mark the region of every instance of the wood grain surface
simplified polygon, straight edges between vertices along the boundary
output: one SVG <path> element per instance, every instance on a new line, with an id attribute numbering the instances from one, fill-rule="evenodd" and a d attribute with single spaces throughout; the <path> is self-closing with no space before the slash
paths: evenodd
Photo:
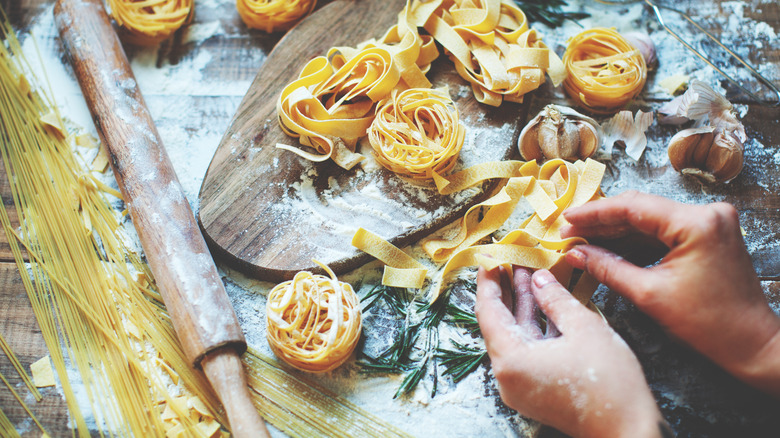
<path id="1" fill-rule="evenodd" d="M 340 275 L 372 259 L 351 245 L 351 235 L 361 226 L 402 247 L 451 222 L 484 197 L 490 186 L 465 194 L 440 196 L 432 186 L 406 182 L 379 165 L 358 165 L 350 171 L 344 171 L 332 162 L 313 163 L 274 146 L 278 143 L 298 146 L 298 140 L 283 133 L 277 121 L 276 103 L 282 89 L 293 80 L 311 58 L 325 54 L 330 47 L 350 45 L 378 36 L 397 22 L 397 13 L 403 8 L 404 0 L 348 0 L 331 3 L 307 18 L 284 37 L 269 56 L 249 90 L 217 150 L 201 187 L 199 217 L 202 228 L 215 256 L 238 269 L 265 280 L 288 280 L 301 270 L 322 271 L 311 259 L 325 263 Z M 448 86 L 469 135 L 462 157 L 469 154 L 472 164 L 516 157 L 515 143 L 520 127 L 516 121 L 524 118 L 525 107 L 510 103 L 494 108 L 479 104 L 470 92 L 458 93 L 468 85 L 456 74 L 446 56 L 440 56 L 428 76 L 435 87 Z M 363 143 L 362 153 L 371 156 L 371 147 Z M 366 186 L 377 187 L 377 192 L 365 193 Z"/>
<path id="2" fill-rule="evenodd" d="M 661 328 L 615 294 L 608 291 L 601 294 L 600 308 L 620 335 L 624 337 L 638 356 L 664 415 L 672 424 L 679 437 L 775 437 L 780 429 L 780 403 L 742 385 L 700 356 L 667 337 Z M 760 234 L 769 247 L 780 243 L 780 193 L 757 184 L 763 180 L 780 181 L 780 170 L 772 157 L 780 152 L 780 110 L 749 104 L 744 120 L 749 136 L 760 139 L 766 151 L 749 155 L 742 175 L 729 186 L 722 189 L 722 199 L 737 206 L 744 229 Z M 0 332 L 7 339 L 26 367 L 47 353 L 34 319 L 4 235 L 0 235 Z M 226 11 L 218 18 L 226 33 L 209 39 L 205 44 L 220 51 L 222 58 L 210 67 L 206 78 L 238 79 L 254 77 L 259 66 L 245 56 L 249 48 L 259 49 L 267 55 L 282 36 L 249 31 L 243 27 L 234 11 Z M 187 129 L 200 124 L 228 123 L 232 114 L 226 114 L 238 105 L 240 97 L 225 95 L 187 96 L 192 109 Z M 56 388 L 43 388 L 44 402 L 29 404 L 53 436 L 71 436 L 64 401 Z M 52 0 L 0 0 L 17 29 L 25 29 L 52 4 Z M 775 33 L 780 33 L 780 8 L 776 2 L 745 0 L 744 16 L 768 23 Z M 28 438 L 40 436 L 26 415 L 5 388 L 0 387 L 0 407 Z M 161 45 L 158 54 L 160 63 L 172 63 L 191 55 L 192 47 L 180 33 L 173 40 Z M 780 71 L 780 48 L 763 46 L 751 51 L 751 62 L 772 66 L 775 72 Z M 722 15 L 731 13 L 726 1 L 702 2 L 691 0 L 680 0 L 675 4 L 695 16 L 706 5 Z M 633 168 L 634 174 L 650 179 L 674 171 L 668 166 L 642 162 Z M 780 305 L 780 278 L 766 278 L 762 283 L 769 302 L 777 309 Z M 8 361 L 0 353 L 0 370 L 21 393 L 24 389 Z M 162 113 L 154 120 L 160 128 L 181 122 Z M 517 108 L 524 113 L 535 111 L 545 103 L 540 99 L 531 99 L 527 108 Z M 173 99 L 177 96 L 144 93 L 148 102 Z M 9 208 L 8 184 L 0 184 L 0 193 Z M 623 170 L 614 165 L 610 170 L 616 175 Z M 718 33 L 723 30 L 711 25 L 708 30 Z M 134 48 L 126 45 L 126 50 L 132 58 Z M 773 76 L 775 83 L 780 83 L 780 72 Z M 690 191 L 694 193 L 702 189 L 691 185 Z M 196 23 L 205 17 L 196 13 Z M 553 435 L 548 431 L 543 431 L 541 436 Z M 655 193 L 665 194 L 661 186 Z M 508 412 L 508 408 L 500 407 L 502 413 Z"/>

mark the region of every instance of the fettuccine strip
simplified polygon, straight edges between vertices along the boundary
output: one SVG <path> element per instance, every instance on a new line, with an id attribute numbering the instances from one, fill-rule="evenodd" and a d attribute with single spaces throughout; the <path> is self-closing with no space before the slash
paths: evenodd
<path id="1" fill-rule="evenodd" d="M 168 38 L 185 24 L 189 23 L 193 16 L 194 11 L 193 0 L 108 0 L 111 16 L 125 32 L 126 37 L 131 43 L 145 46 L 154 45 Z"/>
<path id="2" fill-rule="evenodd" d="M 276 355 L 289 364 L 300 370 L 317 373 L 330 371 L 346 361 L 354 349 L 360 337 L 362 324 L 359 300 L 349 283 L 340 282 L 328 267 L 316 261 L 330 276 L 315 275 L 303 270 L 295 275 L 294 279 L 277 285 L 269 292 L 267 304 L 267 337 L 270 347 Z"/>
<path id="3" fill-rule="evenodd" d="M 593 28 L 582 32 L 570 39 L 563 61 L 566 68 L 567 76 L 563 83 L 564 88 L 568 95 L 592 111 L 600 113 L 609 113 L 623 106 L 641 92 L 646 82 L 647 68 L 641 53 L 616 31 L 608 28 Z"/>
<path id="4" fill-rule="evenodd" d="M 293 25 L 312 12 L 316 5 L 316 0 L 237 0 L 236 4 L 240 17 L 248 27 L 261 30 L 270 33 L 289 30 Z"/>
<path id="5" fill-rule="evenodd" d="M 459 75 L 471 84 L 475 97 L 479 102 L 498 107 L 503 100 L 521 102 L 525 94 L 538 88 L 545 80 L 547 72 L 556 86 L 562 81 L 565 75 L 563 65 L 557 55 L 544 44 L 535 31 L 529 28 L 525 14 L 511 0 L 436 0 L 425 3 L 415 0 L 412 7 L 416 21 L 445 48 Z"/>
<path id="6" fill-rule="evenodd" d="M 399 92 L 395 89 L 389 98 L 383 101 L 376 111 L 376 116 L 368 131 L 368 138 L 374 150 L 377 161 L 386 168 L 402 176 L 414 179 L 431 179 L 435 175 L 447 174 L 455 166 L 465 138 L 465 129 L 458 119 L 458 112 L 454 107 L 446 89 L 436 89 L 414 88 Z"/>

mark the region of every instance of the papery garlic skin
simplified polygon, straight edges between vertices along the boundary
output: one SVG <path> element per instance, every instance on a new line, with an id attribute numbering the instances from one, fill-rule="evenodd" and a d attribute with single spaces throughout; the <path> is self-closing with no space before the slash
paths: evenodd
<path id="1" fill-rule="evenodd" d="M 518 139 L 518 148 L 523 158 L 527 160 L 560 158 L 566 160 L 573 161 L 589 157 L 595 153 L 599 146 L 601 141 L 600 127 L 595 120 L 567 107 L 549 104 L 523 128 Z"/>

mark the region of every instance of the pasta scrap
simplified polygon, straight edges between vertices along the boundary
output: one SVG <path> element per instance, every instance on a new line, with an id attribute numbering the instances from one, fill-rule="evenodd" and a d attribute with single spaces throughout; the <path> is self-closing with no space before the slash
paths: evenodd
<path id="1" fill-rule="evenodd" d="M 286 31 L 303 18 L 311 13 L 317 4 L 317 0 L 237 0 L 236 4 L 238 12 L 243 21 L 248 27 L 261 30 L 270 33 L 281 31 Z"/>
<path id="2" fill-rule="evenodd" d="M 563 86 L 568 95 L 590 110 L 597 113 L 610 113 L 623 106 L 640 93 L 645 85 L 647 74 L 647 67 L 641 53 L 613 28 L 593 28 L 582 32 L 571 38 L 563 59 L 567 74 Z"/>
<path id="3" fill-rule="evenodd" d="M 399 175 L 414 179 L 432 179 L 434 174 L 442 175 L 448 173 L 455 166 L 465 138 L 465 128 L 459 121 L 458 112 L 449 97 L 446 89 L 433 89 L 415 88 L 400 92 L 393 90 L 392 95 L 380 103 L 374 120 L 368 130 L 368 138 L 374 150 L 377 161 L 383 166 Z"/>
<path id="4" fill-rule="evenodd" d="M 269 292 L 267 304 L 267 338 L 272 351 L 280 358 L 292 366 L 303 371 L 318 373 L 330 371 L 344 363 L 353 351 L 360 337 L 362 323 L 359 299 L 350 285 L 339 281 L 331 269 L 315 260 L 327 273 L 329 277 L 312 274 L 306 271 L 299 272 L 292 280 L 281 283 Z"/>
<path id="5" fill-rule="evenodd" d="M 110 15 L 125 32 L 126 39 L 133 44 L 148 46 L 154 45 L 168 38 L 185 24 L 190 22 L 194 13 L 193 0 L 107 0 L 110 8 Z"/>

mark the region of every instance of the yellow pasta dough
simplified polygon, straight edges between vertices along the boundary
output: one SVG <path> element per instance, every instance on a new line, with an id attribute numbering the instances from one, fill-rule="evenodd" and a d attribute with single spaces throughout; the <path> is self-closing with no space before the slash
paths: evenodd
<path id="1" fill-rule="evenodd" d="M 368 137 L 378 162 L 383 166 L 402 176 L 414 179 L 432 179 L 434 174 L 442 175 L 448 173 L 456 163 L 465 138 L 465 129 L 459 121 L 458 113 L 449 97 L 446 89 L 426 89 L 416 88 L 399 92 L 395 89 L 391 96 L 382 102 L 376 110 L 376 115 L 368 131 Z"/>
<path id="2" fill-rule="evenodd" d="M 270 347 L 277 356 L 294 367 L 304 371 L 319 373 L 329 371 L 344 363 L 353 351 L 360 337 L 362 323 L 359 299 L 348 283 L 340 282 L 330 268 L 315 261 L 326 271 L 329 276 L 316 275 L 306 271 L 299 272 L 292 280 L 279 284 L 269 292 L 267 304 L 267 337 Z"/>
<path id="3" fill-rule="evenodd" d="M 416 22 L 427 30 L 445 49 L 460 76 L 471 84 L 475 97 L 480 102 L 494 106 L 500 105 L 503 100 L 521 102 L 525 94 L 538 88 L 545 80 L 545 72 L 549 75 L 556 86 L 563 80 L 564 74 L 563 64 L 556 54 L 545 45 L 533 29 L 529 28 L 525 14 L 512 0 L 441 0 L 426 2 L 415 0 L 412 7 Z"/>
<path id="4" fill-rule="evenodd" d="M 593 28 L 582 32 L 570 39 L 563 60 L 567 73 L 563 86 L 568 95 L 593 112 L 602 113 L 609 113 L 623 106 L 641 92 L 646 82 L 647 68 L 641 53 L 616 31 L 609 28 Z"/>
<path id="5" fill-rule="evenodd" d="M 246 25 L 251 28 L 262 30 L 269 33 L 288 30 L 301 19 L 312 12 L 317 3 L 316 0 L 237 0 L 236 5 L 240 16 Z"/>
<path id="6" fill-rule="evenodd" d="M 125 38 L 133 44 L 144 45 L 153 45 L 165 40 L 185 24 L 190 21 L 194 13 L 193 0 L 108 0 L 111 15 L 117 23 L 125 32 Z"/>
<path id="7" fill-rule="evenodd" d="M 424 74 L 428 69 L 431 61 L 439 55 L 431 37 L 422 38 L 412 23 L 407 7 L 399 16 L 398 24 L 392 27 L 380 40 L 369 40 L 355 47 L 335 47 L 330 49 L 327 55 L 315 58 L 308 62 L 296 80 L 284 88 L 277 103 L 277 113 L 282 130 L 292 137 L 298 138 L 301 145 L 315 150 L 277 143 L 278 148 L 293 152 L 311 161 L 319 162 L 331 159 L 343 168 L 350 169 L 363 160 L 363 156 L 355 152 L 357 141 L 365 135 L 374 118 L 376 104 L 389 96 L 396 87 L 403 89 L 415 87 L 429 88 L 430 84 Z"/>

